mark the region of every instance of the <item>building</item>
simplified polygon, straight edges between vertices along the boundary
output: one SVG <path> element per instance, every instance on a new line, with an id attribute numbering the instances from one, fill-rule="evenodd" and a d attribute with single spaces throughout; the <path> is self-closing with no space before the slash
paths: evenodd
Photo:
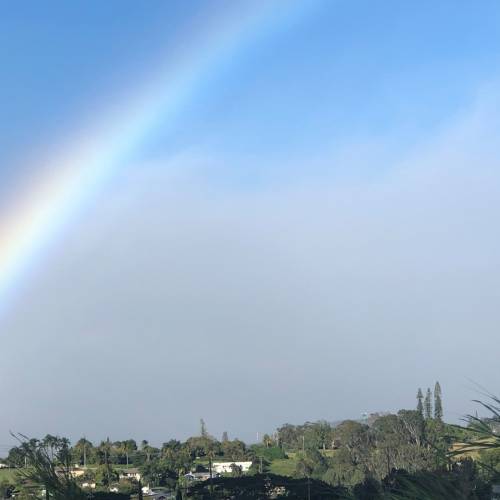
<path id="1" fill-rule="evenodd" d="M 138 468 L 130 468 L 126 469 L 120 470 L 119 479 L 126 479 L 130 480 L 139 481 L 141 480 L 141 475 Z"/>
<path id="2" fill-rule="evenodd" d="M 144 499 L 151 500 L 175 500 L 176 496 L 175 492 L 170 491 L 164 488 L 151 488 L 147 487 L 143 489 Z"/>
<path id="3" fill-rule="evenodd" d="M 55 469 L 55 473 L 59 476 L 63 476 L 67 474 L 73 478 L 81 478 L 86 473 L 85 469 L 81 468 L 75 467 L 68 469 L 66 469 L 61 467 Z"/>
<path id="4" fill-rule="evenodd" d="M 204 481 L 210 479 L 210 473 L 208 472 L 191 472 L 183 476 L 189 481 Z M 213 474 L 214 478 L 217 474 Z"/>
<path id="5" fill-rule="evenodd" d="M 212 469 L 214 473 L 221 474 L 227 474 L 232 473 L 235 466 L 239 468 L 243 473 L 248 472 L 252 464 L 252 461 L 246 461 L 242 462 L 214 462 L 212 465 Z"/>

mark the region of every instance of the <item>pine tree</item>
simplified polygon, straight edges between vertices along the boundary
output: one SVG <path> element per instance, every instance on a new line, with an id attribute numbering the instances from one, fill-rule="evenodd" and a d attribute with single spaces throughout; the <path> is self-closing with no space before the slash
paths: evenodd
<path id="1" fill-rule="evenodd" d="M 200 435 L 203 437 L 208 437 L 208 432 L 206 428 L 206 425 L 203 419 L 200 419 Z"/>
<path id="2" fill-rule="evenodd" d="M 438 420 L 442 420 L 443 414 L 442 402 L 441 395 L 441 388 L 439 382 L 437 381 L 435 385 L 434 394 L 434 418 Z"/>
<path id="3" fill-rule="evenodd" d="M 421 388 L 418 388 L 417 397 L 417 410 L 420 414 L 422 417 L 423 415 L 424 410 L 423 405 L 423 394 Z"/>
<path id="4" fill-rule="evenodd" d="M 424 402 L 424 406 L 425 418 L 429 420 L 432 416 L 432 394 L 430 388 L 427 388 L 427 390 Z"/>

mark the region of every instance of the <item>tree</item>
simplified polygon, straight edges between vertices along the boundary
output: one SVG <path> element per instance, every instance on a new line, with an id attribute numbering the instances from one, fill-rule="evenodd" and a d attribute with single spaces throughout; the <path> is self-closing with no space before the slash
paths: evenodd
<path id="1" fill-rule="evenodd" d="M 417 410 L 423 417 L 424 412 L 423 401 L 423 394 L 421 388 L 418 388 L 417 396 Z"/>
<path id="2" fill-rule="evenodd" d="M 231 469 L 231 473 L 233 477 L 241 477 L 242 475 L 242 468 L 234 463 L 230 465 Z"/>
<path id="3" fill-rule="evenodd" d="M 442 402 L 441 395 L 441 388 L 439 382 L 437 381 L 435 385 L 434 394 L 434 418 L 438 420 L 442 420 L 443 414 Z"/>
<path id="4" fill-rule="evenodd" d="M 263 444 L 268 448 L 272 446 L 273 446 L 274 440 L 273 442 L 273 438 L 266 433 L 263 437 Z"/>
<path id="5" fill-rule="evenodd" d="M 427 390 L 424 402 L 424 406 L 425 418 L 429 420 L 432 416 L 432 394 L 430 388 L 427 388 Z"/>
<path id="6" fill-rule="evenodd" d="M 146 462 L 140 469 L 142 480 L 143 480 L 153 486 L 168 486 L 173 487 L 178 477 L 177 471 L 175 469 L 175 463 L 167 459 L 162 459 L 156 458 L 148 462 Z"/>
<path id="7" fill-rule="evenodd" d="M 425 423 L 422 415 L 419 411 L 413 410 L 399 410 L 398 415 L 402 424 L 406 430 L 409 436 L 411 442 L 419 446 L 423 445 L 424 440 L 425 428 Z"/>
<path id="8" fill-rule="evenodd" d="M 247 456 L 247 452 L 245 443 L 237 439 L 236 440 L 223 442 L 221 447 L 224 457 L 236 461 L 240 460 L 244 460 Z"/>
<path id="9" fill-rule="evenodd" d="M 85 438 L 81 438 L 74 446 L 72 450 L 72 457 L 74 462 L 86 466 L 89 460 L 89 458 L 93 453 L 93 445 L 90 441 Z"/>
<path id="10" fill-rule="evenodd" d="M 200 421 L 200 433 L 201 437 L 208 437 L 208 432 L 203 418 L 201 418 Z"/>
<path id="11" fill-rule="evenodd" d="M 112 465 L 108 462 L 101 465 L 97 468 L 96 473 L 96 483 L 103 486 L 109 487 L 113 482 L 118 480 L 118 473 L 113 469 Z"/>
<path id="12" fill-rule="evenodd" d="M 54 450 L 56 449 L 58 442 L 58 437 L 50 434 L 47 434 L 42 440 L 41 442 L 44 447 L 48 450 L 50 450 L 50 457 L 52 461 L 54 458 Z"/>
<path id="13" fill-rule="evenodd" d="M 111 441 L 107 437 L 106 441 L 102 441 L 96 449 L 96 456 L 98 465 L 106 464 L 110 464 L 110 459 L 112 447 Z"/>
<path id="14" fill-rule="evenodd" d="M 33 485 L 37 485 L 44 488 L 46 492 L 46 497 L 56 500 L 85 500 L 86 495 L 77 484 L 71 473 L 71 469 L 68 462 L 66 462 L 68 455 L 64 447 L 64 442 L 62 448 L 64 456 L 53 455 L 53 451 L 56 447 L 47 446 L 48 443 L 41 443 L 36 440 L 28 440 L 24 435 L 14 436 L 21 442 L 20 446 L 26 455 L 29 467 L 19 472 L 20 477 L 24 483 Z M 56 462 L 62 464 L 56 466 Z"/>
<path id="15" fill-rule="evenodd" d="M 5 499 L 11 498 L 15 491 L 15 486 L 4 479 L 0 481 L 0 498 Z"/>
<path id="16" fill-rule="evenodd" d="M 26 455 L 22 447 L 23 446 L 13 446 L 9 451 L 8 455 L 6 459 L 6 463 L 11 467 L 24 467 L 27 461 L 26 459 Z"/>
<path id="17" fill-rule="evenodd" d="M 129 454 L 137 450 L 137 445 L 135 441 L 136 440 L 130 439 L 129 440 L 123 441 L 121 447 L 122 450 L 126 457 L 126 465 L 128 468 L 129 464 Z"/>
<path id="18" fill-rule="evenodd" d="M 138 487 L 138 500 L 143 500 L 143 497 L 142 484 L 141 480 L 139 480 Z"/>

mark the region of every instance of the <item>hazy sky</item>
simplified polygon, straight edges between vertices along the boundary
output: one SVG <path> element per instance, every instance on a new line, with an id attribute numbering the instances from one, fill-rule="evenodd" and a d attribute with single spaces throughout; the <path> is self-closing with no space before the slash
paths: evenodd
<path id="1" fill-rule="evenodd" d="M 304 4 L 277 2 L 261 13 L 253 2 L 18 2 L 0 5 L 0 243 L 9 250 L 0 256 L 0 327 L 2 337 L 0 443 L 9 443 L 9 429 L 35 437 L 48 433 L 94 439 L 147 439 L 156 444 L 196 433 L 203 417 L 210 432 L 249 440 L 286 422 L 360 417 L 361 413 L 415 407 L 415 391 L 441 381 L 446 418 L 454 421 L 473 409 L 474 381 L 494 392 L 500 387 L 498 330 L 500 322 L 500 174 L 499 119 L 500 5 L 496 2 L 317 1 Z M 83 172 L 91 155 L 103 170 L 114 163 L 106 177 L 92 177 L 92 189 L 65 181 L 38 199 L 38 187 L 63 178 L 66 172 Z M 141 106 L 156 113 L 138 127 Z M 19 209 L 36 222 L 31 233 Z"/>

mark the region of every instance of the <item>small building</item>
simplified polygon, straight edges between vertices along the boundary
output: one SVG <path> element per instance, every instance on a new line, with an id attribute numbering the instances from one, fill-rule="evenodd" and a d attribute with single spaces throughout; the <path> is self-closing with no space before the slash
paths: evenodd
<path id="1" fill-rule="evenodd" d="M 232 472 L 235 466 L 239 468 L 243 473 L 248 472 L 252 464 L 252 461 L 244 461 L 240 462 L 214 462 L 212 465 L 212 469 L 214 473 L 223 474 L 227 474 Z"/>
<path id="2" fill-rule="evenodd" d="M 189 481 L 204 481 L 210 479 L 210 472 L 191 472 L 183 476 Z M 217 474 L 212 475 L 215 477 L 216 475 Z"/>
<path id="3" fill-rule="evenodd" d="M 165 488 L 157 487 L 159 488 L 150 488 L 148 487 L 145 491 L 143 487 L 144 499 L 147 500 L 174 500 L 176 497 L 176 493 Z"/>
<path id="4" fill-rule="evenodd" d="M 73 478 L 81 478 L 86 473 L 85 469 L 77 467 L 74 467 L 67 469 L 61 467 L 55 469 L 55 473 L 59 476 L 63 476 L 67 474 Z"/>
<path id="5" fill-rule="evenodd" d="M 140 472 L 138 468 L 127 468 L 129 469 L 124 469 L 120 471 L 119 475 L 119 479 L 126 479 L 130 480 L 139 481 L 141 480 L 141 476 Z"/>

